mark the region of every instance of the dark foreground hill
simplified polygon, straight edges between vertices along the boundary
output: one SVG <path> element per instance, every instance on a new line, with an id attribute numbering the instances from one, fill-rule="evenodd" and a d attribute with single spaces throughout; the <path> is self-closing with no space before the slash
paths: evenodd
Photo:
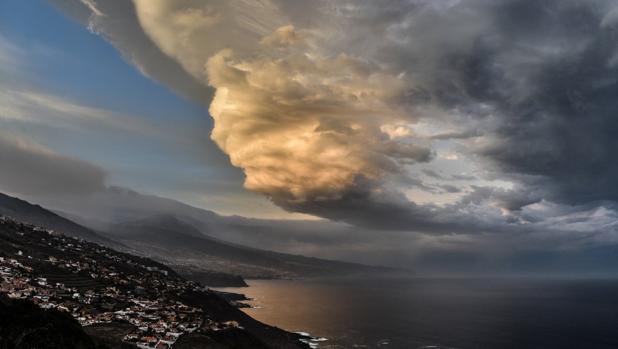
<path id="1" fill-rule="evenodd" d="M 0 295 L 0 349 L 32 349 L 36 348 L 57 349 L 107 349 L 108 347 L 86 334 L 78 322 L 68 314 L 55 310 L 43 310 L 30 301 L 24 300 L 10 299 L 4 295 Z"/>
<path id="2" fill-rule="evenodd" d="M 285 349 L 308 348 L 299 341 L 300 336 L 263 324 L 251 318 L 211 291 L 194 282 L 185 280 L 167 267 L 152 260 L 115 251 L 109 248 L 1 217 L 0 222 L 0 293 L 10 298 L 32 303 L 43 309 L 52 309 L 63 313 L 61 317 L 57 312 L 39 313 L 28 304 L 4 302 L 1 309 L 7 314 L 18 308 L 25 311 L 12 317 L 0 316 L 0 321 L 12 321 L 12 325 L 5 325 L 0 340 L 6 342 L 6 348 L 16 348 L 15 343 L 32 343 L 20 348 L 56 348 L 52 346 L 39 346 L 36 341 L 47 336 L 50 343 L 58 343 L 58 348 L 96 348 L 104 345 L 110 348 L 145 346 L 165 348 L 172 344 L 174 348 L 281 348 Z M 84 332 L 91 337 L 90 342 L 68 317 L 78 320 Z M 63 330 L 55 331 L 56 326 L 62 326 Z M 29 338 L 35 332 L 41 335 Z"/>

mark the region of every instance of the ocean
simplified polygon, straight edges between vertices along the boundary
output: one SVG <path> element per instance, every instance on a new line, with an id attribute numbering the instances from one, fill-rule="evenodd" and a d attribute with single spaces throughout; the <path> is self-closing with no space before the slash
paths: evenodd
<path id="1" fill-rule="evenodd" d="M 244 310 L 249 315 L 263 322 L 294 332 L 307 332 L 316 337 L 322 337 L 328 340 L 317 342 L 320 348 L 418 348 L 431 349 L 452 348 L 465 349 L 488 348 L 494 349 L 561 348 L 618 348 L 618 279 L 552 279 L 530 278 L 411 278 L 406 279 L 352 280 L 249 280 L 250 288 L 226 288 L 225 291 L 244 293 L 254 301 L 249 302 L 254 308 Z"/>

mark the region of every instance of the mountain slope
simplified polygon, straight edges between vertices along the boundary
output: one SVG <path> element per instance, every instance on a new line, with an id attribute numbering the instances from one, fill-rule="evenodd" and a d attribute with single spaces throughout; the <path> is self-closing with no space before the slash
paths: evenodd
<path id="1" fill-rule="evenodd" d="M 306 219 L 297 220 L 265 219 L 221 215 L 203 208 L 194 207 L 172 199 L 137 192 L 117 187 L 110 187 L 103 191 L 84 196 L 74 197 L 63 196 L 37 201 L 57 213 L 96 231 L 110 231 L 115 224 L 143 219 L 162 214 L 172 215 L 194 226 L 202 233 L 226 242 L 248 247 L 297 255 L 309 255 L 318 258 L 373 265 L 387 263 L 395 264 L 398 259 L 389 255 L 383 256 L 385 249 L 379 249 L 374 253 L 370 243 L 377 232 L 356 227 L 343 223 L 324 220 Z"/>
<path id="2" fill-rule="evenodd" d="M 313 258 L 258 249 L 221 240 L 219 236 L 225 236 L 231 227 L 249 229 L 258 228 L 252 221 L 236 217 L 222 217 L 213 212 L 192 207 L 173 200 L 147 196 L 132 192 L 121 192 L 123 200 L 117 200 L 118 189 L 112 189 L 113 200 L 100 200 L 106 203 L 90 207 L 91 217 L 97 217 L 96 210 L 101 209 L 102 224 L 96 224 L 96 232 L 37 205 L 31 204 L 23 200 L 0 194 L 0 214 L 60 232 L 127 252 L 135 253 L 150 257 L 170 266 L 185 276 L 211 286 L 246 286 L 241 277 L 258 278 L 286 278 L 338 276 L 392 272 L 391 269 Z M 109 217 L 116 217 L 121 223 L 111 223 Z M 90 224 L 91 219 L 84 219 L 85 224 Z M 217 238 L 205 234 L 217 233 Z M 131 221 L 127 217 L 140 217 Z M 78 217 L 73 212 L 70 217 Z"/>
<path id="3" fill-rule="evenodd" d="M 89 241 L 118 248 L 123 246 L 122 245 L 102 236 L 87 228 L 48 210 L 38 205 L 35 205 L 23 200 L 0 193 L 0 215 L 8 216 L 20 221 L 44 227 L 58 231 L 70 236 L 80 238 Z"/>
<path id="4" fill-rule="evenodd" d="M 320 259 L 256 249 L 229 243 L 206 236 L 189 221 L 181 219 L 173 215 L 156 215 L 151 217 L 114 225 L 108 231 L 108 236 L 125 244 L 153 258 L 175 267 L 175 269 L 187 272 L 197 272 L 201 269 L 235 274 L 251 278 L 286 278 L 332 276 L 390 272 L 394 271 L 388 268 L 374 267 L 357 264 Z"/>
<path id="5" fill-rule="evenodd" d="M 57 309 L 79 321 L 86 333 L 114 349 L 126 345 L 133 349 L 137 344 L 152 343 L 147 347 L 154 348 L 157 341 L 174 342 L 177 337 L 183 338 L 173 348 L 269 349 L 300 349 L 309 347 L 300 341 L 303 337 L 256 321 L 213 292 L 196 283 L 182 278 L 169 268 L 153 260 L 116 251 L 110 248 L 69 237 L 4 217 L 0 217 L 0 293 L 14 299 L 18 298 L 32 302 L 45 309 Z M 49 318 L 31 309 L 7 306 L 0 295 L 0 348 L 91 348 L 88 338 L 81 333 L 73 321 Z M 1 345 L 4 339 L 10 340 L 5 346 Z M 57 321 L 63 322 L 59 329 Z"/>

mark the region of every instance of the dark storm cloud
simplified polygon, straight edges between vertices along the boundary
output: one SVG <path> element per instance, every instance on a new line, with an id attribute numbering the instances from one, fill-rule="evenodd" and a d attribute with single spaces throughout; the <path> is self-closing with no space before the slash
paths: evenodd
<path id="1" fill-rule="evenodd" d="M 500 170 L 521 180 L 535 190 L 545 192 L 546 199 L 575 204 L 599 200 L 618 200 L 618 187 L 614 184 L 618 175 L 618 162 L 614 161 L 618 143 L 618 119 L 616 115 L 618 108 L 618 71 L 613 61 L 616 53 L 617 31 L 613 25 L 604 24 L 605 8 L 591 2 L 553 1 L 542 2 L 516 1 L 496 11 L 496 35 L 501 36 L 503 44 L 488 50 L 481 57 L 470 57 L 469 61 L 483 67 L 474 69 L 462 81 L 471 93 L 495 106 L 502 117 L 495 129 L 496 142 L 479 152 L 494 161 Z M 482 81 L 477 85 L 469 84 L 476 81 Z M 517 78 L 504 78 L 517 74 Z"/>
<path id="2" fill-rule="evenodd" d="M 423 169 L 422 172 L 426 175 L 433 178 L 440 179 L 444 179 L 444 177 L 435 171 L 430 169 Z"/>
<path id="3" fill-rule="evenodd" d="M 461 189 L 455 186 L 446 184 L 444 185 L 439 185 L 438 187 L 444 191 L 448 193 L 458 193 L 462 191 Z"/>
<path id="4" fill-rule="evenodd" d="M 534 213 L 530 207 L 537 203 L 576 205 L 577 209 L 596 202 L 618 200 L 618 163 L 614 159 L 618 146 L 618 118 L 614 117 L 618 106 L 618 19 L 615 1 L 552 0 L 542 1 L 517 0 L 419 1 L 354 1 L 302 2 L 266 1 L 264 8 L 273 9 L 272 18 L 251 18 L 252 27 L 263 29 L 262 22 L 285 25 L 262 39 L 250 34 L 209 47 L 207 37 L 220 38 L 215 22 L 223 29 L 235 22 L 222 20 L 200 1 L 174 2 L 175 14 L 202 13 L 199 23 L 177 19 L 188 39 L 180 41 L 165 9 L 172 3 L 140 1 L 142 28 L 136 21 L 134 7 L 127 5 L 128 12 L 118 11 L 122 6 L 110 1 L 96 2 L 103 15 L 86 16 L 143 71 L 177 89 L 198 77 L 223 91 L 213 109 L 219 120 L 219 129 L 229 123 L 220 136 L 230 136 L 234 142 L 221 142 L 235 165 L 247 170 L 248 188 L 264 194 L 285 209 L 377 229 L 405 230 L 438 234 L 554 232 L 547 221 L 560 226 L 555 233 L 581 228 L 562 215 L 577 216 L 578 211 L 545 209 Z M 358 108 L 359 104 L 384 105 L 396 124 L 424 122 L 450 126 L 416 141 L 457 142 L 465 155 L 482 167 L 483 176 L 446 175 L 427 169 L 424 174 L 441 182 L 432 189 L 414 177 L 406 180 L 427 191 L 457 193 L 460 180 L 508 180 L 514 189 L 476 187 L 456 203 L 441 206 L 417 203 L 389 181 L 406 163 L 389 172 L 378 154 L 385 151 L 396 157 L 413 157 L 415 163 L 435 161 L 435 144 L 416 146 L 414 142 L 388 143 L 374 141 L 374 134 L 341 132 L 337 122 L 323 123 L 326 128 L 298 127 L 310 117 L 298 112 L 304 105 L 314 119 L 313 109 L 323 103 L 340 107 L 333 116 L 348 115 L 347 122 L 366 121 L 365 129 L 373 129 L 380 121 L 371 108 Z M 325 131 L 332 143 L 281 151 L 288 138 L 296 140 Z M 285 55 L 281 48 L 263 43 L 293 43 L 307 33 L 312 51 Z M 175 83 L 156 69 L 162 61 L 171 72 L 181 68 L 166 57 L 171 56 L 184 67 L 200 67 L 191 73 L 170 73 L 182 77 L 182 83 Z M 257 107 L 269 122 L 276 119 L 277 127 L 262 127 L 263 122 L 250 122 L 246 128 L 233 124 L 239 120 L 252 121 Z M 235 56 L 227 50 L 214 54 L 226 44 L 238 51 L 255 49 L 258 42 L 263 46 L 258 53 Z M 332 91 L 363 91 L 364 98 L 342 98 Z M 370 162 L 351 157 L 350 149 L 358 149 L 358 155 L 374 154 Z M 362 166 L 346 166 L 351 170 L 329 172 L 335 162 Z M 156 60 L 148 69 L 143 61 L 154 48 Z M 339 155 L 334 160 L 322 161 L 326 148 Z M 379 76 L 378 84 L 367 86 L 369 73 Z M 238 2 L 229 10 L 246 9 L 251 2 Z M 412 132 L 393 132 L 393 137 L 415 137 Z M 307 69 L 314 72 L 311 79 L 288 78 L 305 76 Z M 337 76 L 349 66 L 356 67 L 344 76 Z M 388 98 L 370 99 L 388 90 Z M 346 180 L 333 184 L 332 178 L 341 178 L 344 171 Z M 264 150 L 269 149 L 268 157 L 254 156 Z M 266 131 L 283 130 L 279 138 Z M 332 90 L 340 82 L 355 82 Z M 293 176 L 278 178 L 289 169 Z M 302 136 L 290 134 L 291 130 L 303 131 Z M 294 105 L 294 112 L 279 108 Z M 119 28 L 129 28 L 130 38 Z M 588 221 L 587 230 L 598 228 Z M 279 195 L 291 191 L 300 195 Z M 299 90 L 299 81 L 308 84 Z M 231 110 L 239 115 L 226 116 Z M 373 150 L 374 144 L 386 144 Z M 611 214 L 602 213 L 611 222 Z M 208 62 L 209 71 L 201 69 Z"/>
<path id="5" fill-rule="evenodd" d="M 426 204 L 417 204 L 411 201 L 403 194 L 396 190 L 389 190 L 377 183 L 359 179 L 354 191 L 350 191 L 338 200 L 308 201 L 290 204 L 289 202 L 275 202 L 279 205 L 291 211 L 305 212 L 335 221 L 339 221 L 375 230 L 412 231 L 425 233 L 433 235 L 454 234 L 509 233 L 522 233 L 534 231 L 534 227 L 522 227 L 512 224 L 509 218 L 502 215 L 498 207 L 488 209 L 486 204 L 494 200 L 494 189 L 478 190 L 464 197 L 461 201 L 451 205 L 441 206 Z M 503 191 L 501 199 L 506 201 L 510 191 Z"/>
<path id="6" fill-rule="evenodd" d="M 473 130 L 469 130 L 460 132 L 450 132 L 442 133 L 435 135 L 431 136 L 430 138 L 434 140 L 460 139 L 464 139 L 478 137 L 482 136 L 483 134 L 480 130 L 474 129 Z"/>
<path id="7" fill-rule="evenodd" d="M 472 175 L 460 174 L 454 174 L 453 176 L 452 174 L 452 179 L 455 180 L 467 181 L 472 180 L 476 180 L 479 178 L 477 177 Z"/>
<path id="8" fill-rule="evenodd" d="M 60 155 L 30 141 L 20 137 L 0 133 L 0 190 L 18 194 L 42 196 L 72 194 L 86 194 L 104 189 L 105 172 L 101 168 L 81 160 Z"/>
<path id="9" fill-rule="evenodd" d="M 484 202 L 490 202 L 492 206 L 505 210 L 509 212 L 514 211 L 520 211 L 523 207 L 540 202 L 542 198 L 539 194 L 519 188 L 508 190 L 498 188 L 486 187 L 472 186 L 472 191 L 462 198 L 460 202 L 461 205 L 474 204 L 480 204 Z"/>
<path id="10" fill-rule="evenodd" d="M 426 103 L 448 109 L 477 111 L 480 104 L 489 106 L 491 112 L 476 114 L 484 128 L 469 131 L 444 133 L 433 136 L 437 139 L 462 139 L 487 135 L 487 141 L 471 149 L 493 165 L 494 175 L 520 183 L 516 190 L 487 189 L 492 204 L 509 212 L 518 211 L 525 206 L 545 200 L 568 204 L 582 204 L 603 200 L 618 200 L 618 163 L 615 159 L 618 148 L 618 57 L 618 25 L 611 15 L 614 2 L 556 1 L 463 1 L 451 8 L 429 11 L 428 19 L 417 18 L 415 7 L 397 14 L 376 10 L 372 15 L 356 18 L 360 23 L 389 20 L 399 22 L 400 38 L 409 39 L 410 46 L 393 47 L 377 54 L 393 56 L 381 58 L 408 72 L 425 71 L 415 76 L 423 82 L 417 88 L 411 103 Z M 372 191 L 356 187 L 336 202 L 312 202 L 299 204 L 291 209 L 367 226 L 433 232 L 467 231 L 471 229 L 510 230 L 508 220 L 485 221 L 460 215 L 449 208 L 439 208 L 414 204 L 400 194 L 377 195 Z M 434 170 L 423 172 L 432 178 L 440 178 Z M 459 202 L 459 207 L 470 202 L 468 197 Z M 482 17 L 483 21 L 473 21 L 476 16 Z"/>
<path id="11" fill-rule="evenodd" d="M 472 149 L 495 166 L 496 176 L 512 180 L 520 185 L 516 190 L 502 191 L 488 188 L 491 203 L 507 211 L 519 211 L 522 207 L 544 200 L 568 204 L 583 204 L 604 200 L 618 200 L 618 163 L 615 159 L 618 148 L 618 97 L 618 71 L 617 60 L 618 26 L 612 16 L 613 2 L 557 1 L 467 1 L 437 14 L 432 22 L 416 21 L 408 35 L 422 43 L 402 51 L 396 56 L 410 59 L 402 67 L 412 71 L 423 66 L 434 80 L 420 87 L 428 103 L 438 105 L 446 109 L 475 110 L 478 104 L 490 105 L 492 117 L 478 113 L 486 128 L 462 133 L 438 134 L 437 139 L 476 137 L 488 134 L 489 142 Z M 378 211 L 391 226 L 397 221 L 404 225 L 429 231 L 444 225 L 440 220 L 443 212 L 411 204 Z M 477 30 L 478 23 L 460 22 L 452 17 L 467 9 L 476 14 L 482 14 L 487 22 Z M 424 41 L 429 57 L 439 57 L 428 64 L 417 57 Z M 446 43 L 459 38 L 462 44 L 436 47 L 436 43 Z M 443 27 L 454 22 L 461 25 L 456 29 Z M 495 231 L 503 230 L 502 222 L 496 221 Z M 435 173 L 424 173 L 437 179 Z M 464 205 L 469 198 L 464 198 L 460 204 Z M 430 37 L 423 41 L 425 32 Z M 364 212 L 356 206 L 355 212 Z"/>

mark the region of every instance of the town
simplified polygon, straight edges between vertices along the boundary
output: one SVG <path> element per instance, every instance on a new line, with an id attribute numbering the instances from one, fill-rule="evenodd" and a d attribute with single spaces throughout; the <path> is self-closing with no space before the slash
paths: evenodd
<path id="1" fill-rule="evenodd" d="M 203 331 L 217 331 L 233 328 L 241 328 L 236 321 L 217 322 L 210 318 L 203 309 L 184 303 L 180 296 L 187 292 L 209 291 L 197 283 L 179 278 L 172 270 L 146 259 L 117 252 L 102 246 L 62 235 L 50 230 L 17 222 L 7 217 L 0 217 L 0 227 L 11 234 L 16 244 L 8 244 L 0 249 L 0 292 L 10 298 L 29 300 L 44 309 L 54 309 L 71 314 L 83 327 L 115 322 L 128 324 L 130 329 L 123 338 L 123 342 L 134 344 L 138 348 L 161 349 L 172 348 L 178 339 L 185 334 Z M 37 246 L 28 250 L 22 246 Z M 28 241 L 29 245 L 24 245 L 23 241 Z"/>

